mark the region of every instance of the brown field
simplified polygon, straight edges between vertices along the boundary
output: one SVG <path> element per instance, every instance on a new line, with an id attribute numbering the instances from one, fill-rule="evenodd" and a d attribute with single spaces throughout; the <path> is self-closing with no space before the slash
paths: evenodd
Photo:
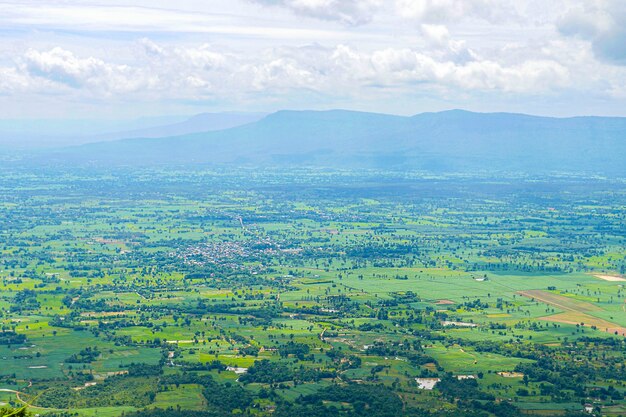
<path id="1" fill-rule="evenodd" d="M 603 411 L 607 413 L 607 415 L 616 416 L 625 416 L 626 414 L 626 406 L 621 405 L 617 405 L 615 406 L 605 407 Z"/>
<path id="2" fill-rule="evenodd" d="M 580 312 L 601 311 L 601 308 L 593 304 L 556 294 L 541 290 L 529 290 L 517 292 L 517 293 L 529 298 L 533 298 L 538 301 L 557 307 L 563 310 L 569 311 Z"/>
<path id="3" fill-rule="evenodd" d="M 432 371 L 436 371 L 437 367 L 434 363 L 427 363 L 429 364 L 425 364 L 424 367 Z"/>
<path id="4" fill-rule="evenodd" d="M 80 313 L 81 317 L 91 317 L 89 318 L 98 317 L 109 317 L 122 316 L 126 316 L 128 312 L 122 311 L 118 311 L 114 312 L 86 312 Z"/>
<path id="5" fill-rule="evenodd" d="M 498 376 L 499 375 L 505 378 L 523 378 L 524 376 L 524 374 L 523 373 L 515 372 L 498 372 Z"/>
<path id="6" fill-rule="evenodd" d="M 574 325 L 583 323 L 587 327 L 595 326 L 599 330 L 604 331 L 608 333 L 626 336 L 626 328 L 620 326 L 614 323 L 586 314 L 588 312 L 597 311 L 601 311 L 601 308 L 590 303 L 577 300 L 540 290 L 531 290 L 518 292 L 522 295 L 553 306 L 565 311 L 564 313 L 542 317 L 538 319 L 548 321 Z"/>
<path id="7" fill-rule="evenodd" d="M 626 278 L 620 277 L 621 276 L 605 275 L 594 275 L 594 277 L 607 281 L 614 282 L 626 282 Z"/>
<path id="8" fill-rule="evenodd" d="M 456 304 L 456 303 L 450 300 L 442 299 L 443 300 L 439 300 L 434 304 L 439 305 L 451 305 Z"/>
<path id="9" fill-rule="evenodd" d="M 563 410 L 520 410 L 522 414 L 526 415 L 541 416 L 553 416 L 557 415 L 558 416 L 565 415 L 567 411 Z"/>
<path id="10" fill-rule="evenodd" d="M 595 326 L 599 330 L 604 331 L 608 333 L 626 336 L 626 328 L 620 326 L 614 323 L 582 313 L 572 312 L 568 312 L 555 315 L 538 318 L 541 320 L 574 325 L 584 323 L 585 327 Z"/>

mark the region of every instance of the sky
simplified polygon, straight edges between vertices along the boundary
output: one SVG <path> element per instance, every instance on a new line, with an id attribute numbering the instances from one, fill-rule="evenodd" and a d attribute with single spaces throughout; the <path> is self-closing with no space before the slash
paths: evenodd
<path id="1" fill-rule="evenodd" d="M 408 115 L 457 108 L 486 112 L 501 111 L 556 116 L 595 115 L 626 116 L 626 0 L 155 0 L 0 0 L 0 119 L 128 118 L 227 111 L 273 111 L 283 109 L 348 109 Z"/>

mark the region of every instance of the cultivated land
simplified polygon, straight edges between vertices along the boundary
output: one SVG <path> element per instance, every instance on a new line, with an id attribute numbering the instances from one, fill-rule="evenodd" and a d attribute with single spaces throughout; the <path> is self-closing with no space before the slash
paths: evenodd
<path id="1" fill-rule="evenodd" d="M 624 283 L 619 277 L 626 272 L 626 194 L 623 181 L 574 178 L 492 178 L 320 170 L 227 169 L 94 171 L 74 170 L 2 172 L 0 176 L 0 401 L 15 406 L 28 404 L 34 412 L 48 416 L 226 416 L 237 414 L 260 416 L 461 416 L 580 415 L 586 403 L 599 415 L 626 415 L 626 320 Z"/>
<path id="2" fill-rule="evenodd" d="M 596 274 L 594 276 L 600 279 L 611 282 L 626 282 L 626 278 L 625 278 L 618 276 Z"/>
<path id="3" fill-rule="evenodd" d="M 595 329 L 622 336 L 626 336 L 626 328 L 611 322 L 606 321 L 593 316 L 593 312 L 601 312 L 603 309 L 594 304 L 577 300 L 573 298 L 560 295 L 540 290 L 531 290 L 527 291 L 521 291 L 519 294 L 544 303 L 550 306 L 554 306 L 566 312 L 540 318 L 541 320 L 578 325 L 588 325 Z"/>

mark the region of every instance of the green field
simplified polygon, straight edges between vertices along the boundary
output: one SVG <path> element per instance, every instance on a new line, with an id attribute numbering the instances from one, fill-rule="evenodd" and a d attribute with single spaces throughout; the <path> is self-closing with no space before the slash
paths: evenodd
<path id="1" fill-rule="evenodd" d="M 263 171 L 162 171 L 144 172 L 130 169 L 123 173 L 80 171 L 40 177 L 25 173 L 0 177 L 0 402 L 15 406 L 28 404 L 35 413 L 51 416 L 159 416 L 157 409 L 200 416 L 292 416 L 325 415 L 502 417 L 524 415 L 580 415 L 584 404 L 590 404 L 604 415 L 624 415 L 626 374 L 626 316 L 624 287 L 626 196 L 622 183 L 607 180 L 574 178 L 504 179 L 446 177 L 431 179 L 385 172 Z M 433 390 L 420 389 L 417 379 L 441 379 Z"/>

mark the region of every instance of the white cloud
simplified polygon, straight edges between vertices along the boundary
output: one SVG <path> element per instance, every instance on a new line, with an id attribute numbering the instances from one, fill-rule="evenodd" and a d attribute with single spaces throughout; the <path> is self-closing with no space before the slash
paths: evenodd
<path id="1" fill-rule="evenodd" d="M 488 21 L 500 21 L 513 15 L 517 14 L 514 4 L 512 2 L 501 0 L 396 0 L 396 7 L 399 15 L 410 19 L 414 19 L 422 23 L 441 23 L 470 18 L 476 18 Z"/>
<path id="2" fill-rule="evenodd" d="M 22 91 L 28 88 L 29 83 L 27 78 L 23 75 L 14 67 L 8 67 L 4 68 L 0 67 L 0 94 L 7 94 Z"/>
<path id="3" fill-rule="evenodd" d="M 371 57 L 377 71 L 377 77 L 391 83 L 427 83 L 450 89 L 459 88 L 467 92 L 476 91 L 491 91 L 525 93 L 533 93 L 546 92 L 567 86 L 569 79 L 569 73 L 567 69 L 558 63 L 550 61 L 529 61 L 520 65 L 506 66 L 494 61 L 473 61 L 461 64 L 456 64 L 451 61 L 438 61 L 425 54 L 409 50 L 399 50 L 390 49 L 377 52 Z"/>
<path id="4" fill-rule="evenodd" d="M 423 23 L 444 23 L 452 21 L 467 19 L 480 19 L 493 22 L 518 15 L 514 2 L 502 0 L 248 0 L 248 1 L 269 6 L 277 6 L 285 8 L 298 15 L 320 19 L 336 21 L 350 25 L 358 25 L 368 23 L 378 16 L 388 16 L 393 15 Z"/>
<path id="5" fill-rule="evenodd" d="M 468 47 L 466 42 L 462 40 L 457 40 L 453 39 L 448 29 L 445 25 L 425 24 L 421 24 L 420 30 L 424 38 L 432 48 L 434 53 L 441 59 L 446 60 L 451 60 L 460 63 L 478 59 L 478 55 Z"/>
<path id="6" fill-rule="evenodd" d="M 319 19 L 335 21 L 350 25 L 356 25 L 368 23 L 378 16 L 397 16 L 423 23 L 443 23 L 470 18 L 491 21 L 501 20 L 518 14 L 514 2 L 502 0 L 248 0 L 248 1 L 269 6 L 279 6 L 287 9 L 296 14 Z"/>
<path id="7" fill-rule="evenodd" d="M 248 16 L 239 17 L 234 14 L 216 13 L 211 1 L 195 11 L 177 9 L 174 7 L 165 9 L 154 7 L 151 2 L 137 1 L 134 6 L 73 3 L 48 3 L 34 4 L 27 1 L 11 2 L 0 2 L 0 28 L 35 28 L 45 31 L 76 31 L 86 33 L 102 32 L 143 33 L 191 33 L 238 37 L 253 37 L 263 39 L 305 40 L 316 39 L 330 39 L 339 35 L 336 31 L 324 30 L 313 27 L 300 27 L 277 20 L 267 19 L 262 22 Z M 233 10 L 237 10 L 236 4 Z"/>
<path id="8" fill-rule="evenodd" d="M 85 0 L 0 0 L 0 25 L 4 29 L 0 52 L 0 109 L 13 111 L 12 100 L 39 102 L 38 98 L 53 98 L 62 106 L 111 102 L 156 108 L 164 103 L 183 106 L 208 103 L 243 109 L 252 102 L 257 110 L 269 101 L 273 107 L 318 105 L 358 107 L 363 100 L 370 100 L 372 110 L 386 111 L 390 105 L 426 95 L 443 106 L 463 107 L 459 97 L 488 102 L 505 96 L 520 107 L 544 97 L 594 96 L 607 109 L 626 97 L 626 64 L 626 49 L 626 2 L 619 0 L 476 0 L 210 0 L 187 0 L 178 4 L 162 0 L 111 1 Z"/>
<path id="9" fill-rule="evenodd" d="M 39 79 L 47 83 L 51 83 L 75 89 L 84 89 L 106 95 L 118 93 L 128 93 L 151 87 L 156 84 L 156 80 L 144 71 L 130 66 L 108 63 L 100 59 L 92 57 L 82 58 L 76 56 L 71 52 L 58 47 L 46 51 L 39 51 L 30 49 L 18 60 L 18 67 L 23 75 L 33 80 Z"/>
<path id="10" fill-rule="evenodd" d="M 621 65 L 626 65 L 626 3 L 622 0 L 595 0 L 571 9 L 558 23 L 558 27 L 561 33 L 567 36 L 576 36 L 591 42 L 595 55 L 599 58 L 608 62 Z"/>
<path id="11" fill-rule="evenodd" d="M 138 41 L 140 46 L 142 46 L 145 53 L 151 56 L 159 56 L 164 55 L 165 51 L 162 47 L 158 45 L 148 38 L 143 38 Z"/>
<path id="12" fill-rule="evenodd" d="M 214 96 L 244 95 L 261 92 L 271 94 L 287 91 L 315 91 L 330 95 L 338 91 L 355 94 L 373 84 L 379 88 L 404 86 L 410 89 L 420 84 L 469 91 L 493 91 L 527 93 L 547 91 L 566 86 L 569 79 L 568 70 L 557 62 L 546 60 L 531 60 L 518 65 L 507 66 L 492 60 L 474 60 L 457 62 L 407 48 L 388 48 L 365 53 L 345 45 L 329 48 L 314 46 L 298 48 L 280 48 L 263 51 L 256 56 L 226 54 L 214 51 L 210 45 L 167 48 L 144 38 L 139 43 L 146 51 L 145 59 L 132 66 L 116 64 L 92 57 L 79 57 L 71 52 L 58 47 L 45 51 L 29 50 L 17 60 L 17 68 L 3 68 L 4 72 L 21 81 L 23 88 L 27 81 L 33 87 L 71 89 L 96 96 L 155 94 L 164 99 L 183 99 Z M 436 40 L 448 45 L 450 41 L 444 32 L 431 27 L 436 33 Z"/>
<path id="13" fill-rule="evenodd" d="M 296 14 L 325 20 L 338 21 L 350 25 L 357 25 L 367 23 L 372 20 L 373 16 L 390 1 L 380 0 L 249 0 L 253 2 L 269 6 L 280 6 L 288 9 Z"/>

